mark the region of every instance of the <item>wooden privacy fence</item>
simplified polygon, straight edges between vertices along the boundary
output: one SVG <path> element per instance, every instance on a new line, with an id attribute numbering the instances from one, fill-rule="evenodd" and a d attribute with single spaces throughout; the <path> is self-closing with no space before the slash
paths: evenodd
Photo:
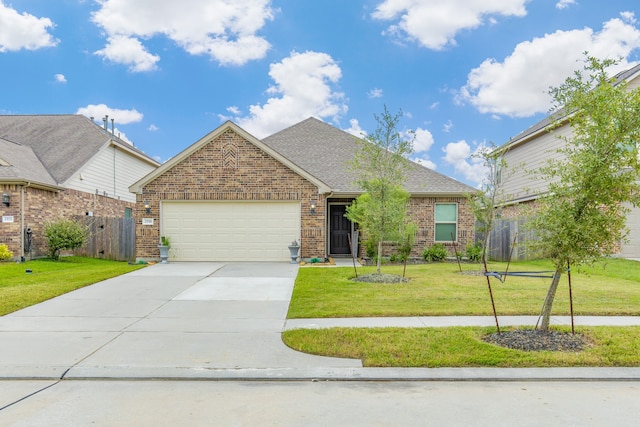
<path id="1" fill-rule="evenodd" d="M 88 228 L 88 237 L 84 246 L 74 251 L 74 255 L 122 261 L 135 261 L 135 218 L 114 218 L 92 217 L 86 216 L 78 218 L 80 222 L 85 224 Z"/>
<path id="2" fill-rule="evenodd" d="M 533 259 L 534 257 L 526 247 L 526 241 L 530 239 L 534 238 L 533 232 L 526 229 L 524 220 L 512 219 L 495 219 L 490 234 L 487 251 L 488 259 L 496 261 L 508 261 L 511 253 L 511 261 Z M 476 242 L 483 242 L 484 236 L 479 231 L 476 235 Z"/>

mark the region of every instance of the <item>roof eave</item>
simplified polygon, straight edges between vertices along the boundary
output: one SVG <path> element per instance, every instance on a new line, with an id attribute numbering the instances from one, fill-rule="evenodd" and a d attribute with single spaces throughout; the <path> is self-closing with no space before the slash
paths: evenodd
<path id="1" fill-rule="evenodd" d="M 146 155 L 142 153 L 138 150 L 131 147 L 127 144 L 122 142 L 115 139 L 109 139 L 109 144 L 125 151 L 132 156 L 155 167 L 161 166 L 159 162 Z"/>
<path id="2" fill-rule="evenodd" d="M 58 185 L 51 184 L 35 181 L 30 180 L 26 180 L 22 178 L 0 178 L 0 184 L 15 185 L 34 188 L 42 189 L 44 190 L 58 192 L 67 190 L 66 188 Z"/>

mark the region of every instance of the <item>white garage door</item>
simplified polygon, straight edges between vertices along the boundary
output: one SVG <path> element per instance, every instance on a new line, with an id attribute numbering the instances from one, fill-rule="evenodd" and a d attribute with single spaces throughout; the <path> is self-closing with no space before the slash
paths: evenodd
<path id="1" fill-rule="evenodd" d="M 171 238 L 170 260 L 183 261 L 290 261 L 288 246 L 292 241 L 300 239 L 300 202 L 162 202 L 161 234 Z"/>

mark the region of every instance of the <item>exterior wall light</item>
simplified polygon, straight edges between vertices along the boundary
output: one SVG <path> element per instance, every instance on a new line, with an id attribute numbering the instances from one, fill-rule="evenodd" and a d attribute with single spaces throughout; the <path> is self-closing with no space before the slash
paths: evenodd
<path id="1" fill-rule="evenodd" d="M 2 197 L 2 201 L 5 206 L 8 207 L 10 206 L 10 195 L 5 193 L 3 193 Z"/>
<path id="2" fill-rule="evenodd" d="M 315 214 L 316 203 L 315 201 L 311 201 L 310 208 L 310 212 L 311 214 Z"/>
<path id="3" fill-rule="evenodd" d="M 146 213 L 149 214 L 150 212 L 150 208 L 149 201 L 147 200 L 145 200 L 144 205 L 145 210 L 146 208 Z"/>

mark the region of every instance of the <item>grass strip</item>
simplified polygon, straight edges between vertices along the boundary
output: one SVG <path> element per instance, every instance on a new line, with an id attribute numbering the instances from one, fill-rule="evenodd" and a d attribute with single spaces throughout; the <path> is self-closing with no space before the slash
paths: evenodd
<path id="1" fill-rule="evenodd" d="M 482 340 L 484 336 L 495 332 L 495 328 L 471 327 L 429 328 L 356 328 L 300 329 L 286 331 L 282 334 L 284 343 L 293 349 L 310 354 L 333 357 L 360 359 L 365 367 L 423 367 L 427 368 L 450 367 L 490 367 L 513 368 L 548 367 L 640 367 L 640 327 L 578 327 L 576 332 L 584 335 L 590 344 L 580 352 L 540 351 L 528 351 L 514 350 L 487 343 Z M 553 328 L 567 333 L 568 328 Z M 507 331 L 514 328 L 503 328 Z"/>

